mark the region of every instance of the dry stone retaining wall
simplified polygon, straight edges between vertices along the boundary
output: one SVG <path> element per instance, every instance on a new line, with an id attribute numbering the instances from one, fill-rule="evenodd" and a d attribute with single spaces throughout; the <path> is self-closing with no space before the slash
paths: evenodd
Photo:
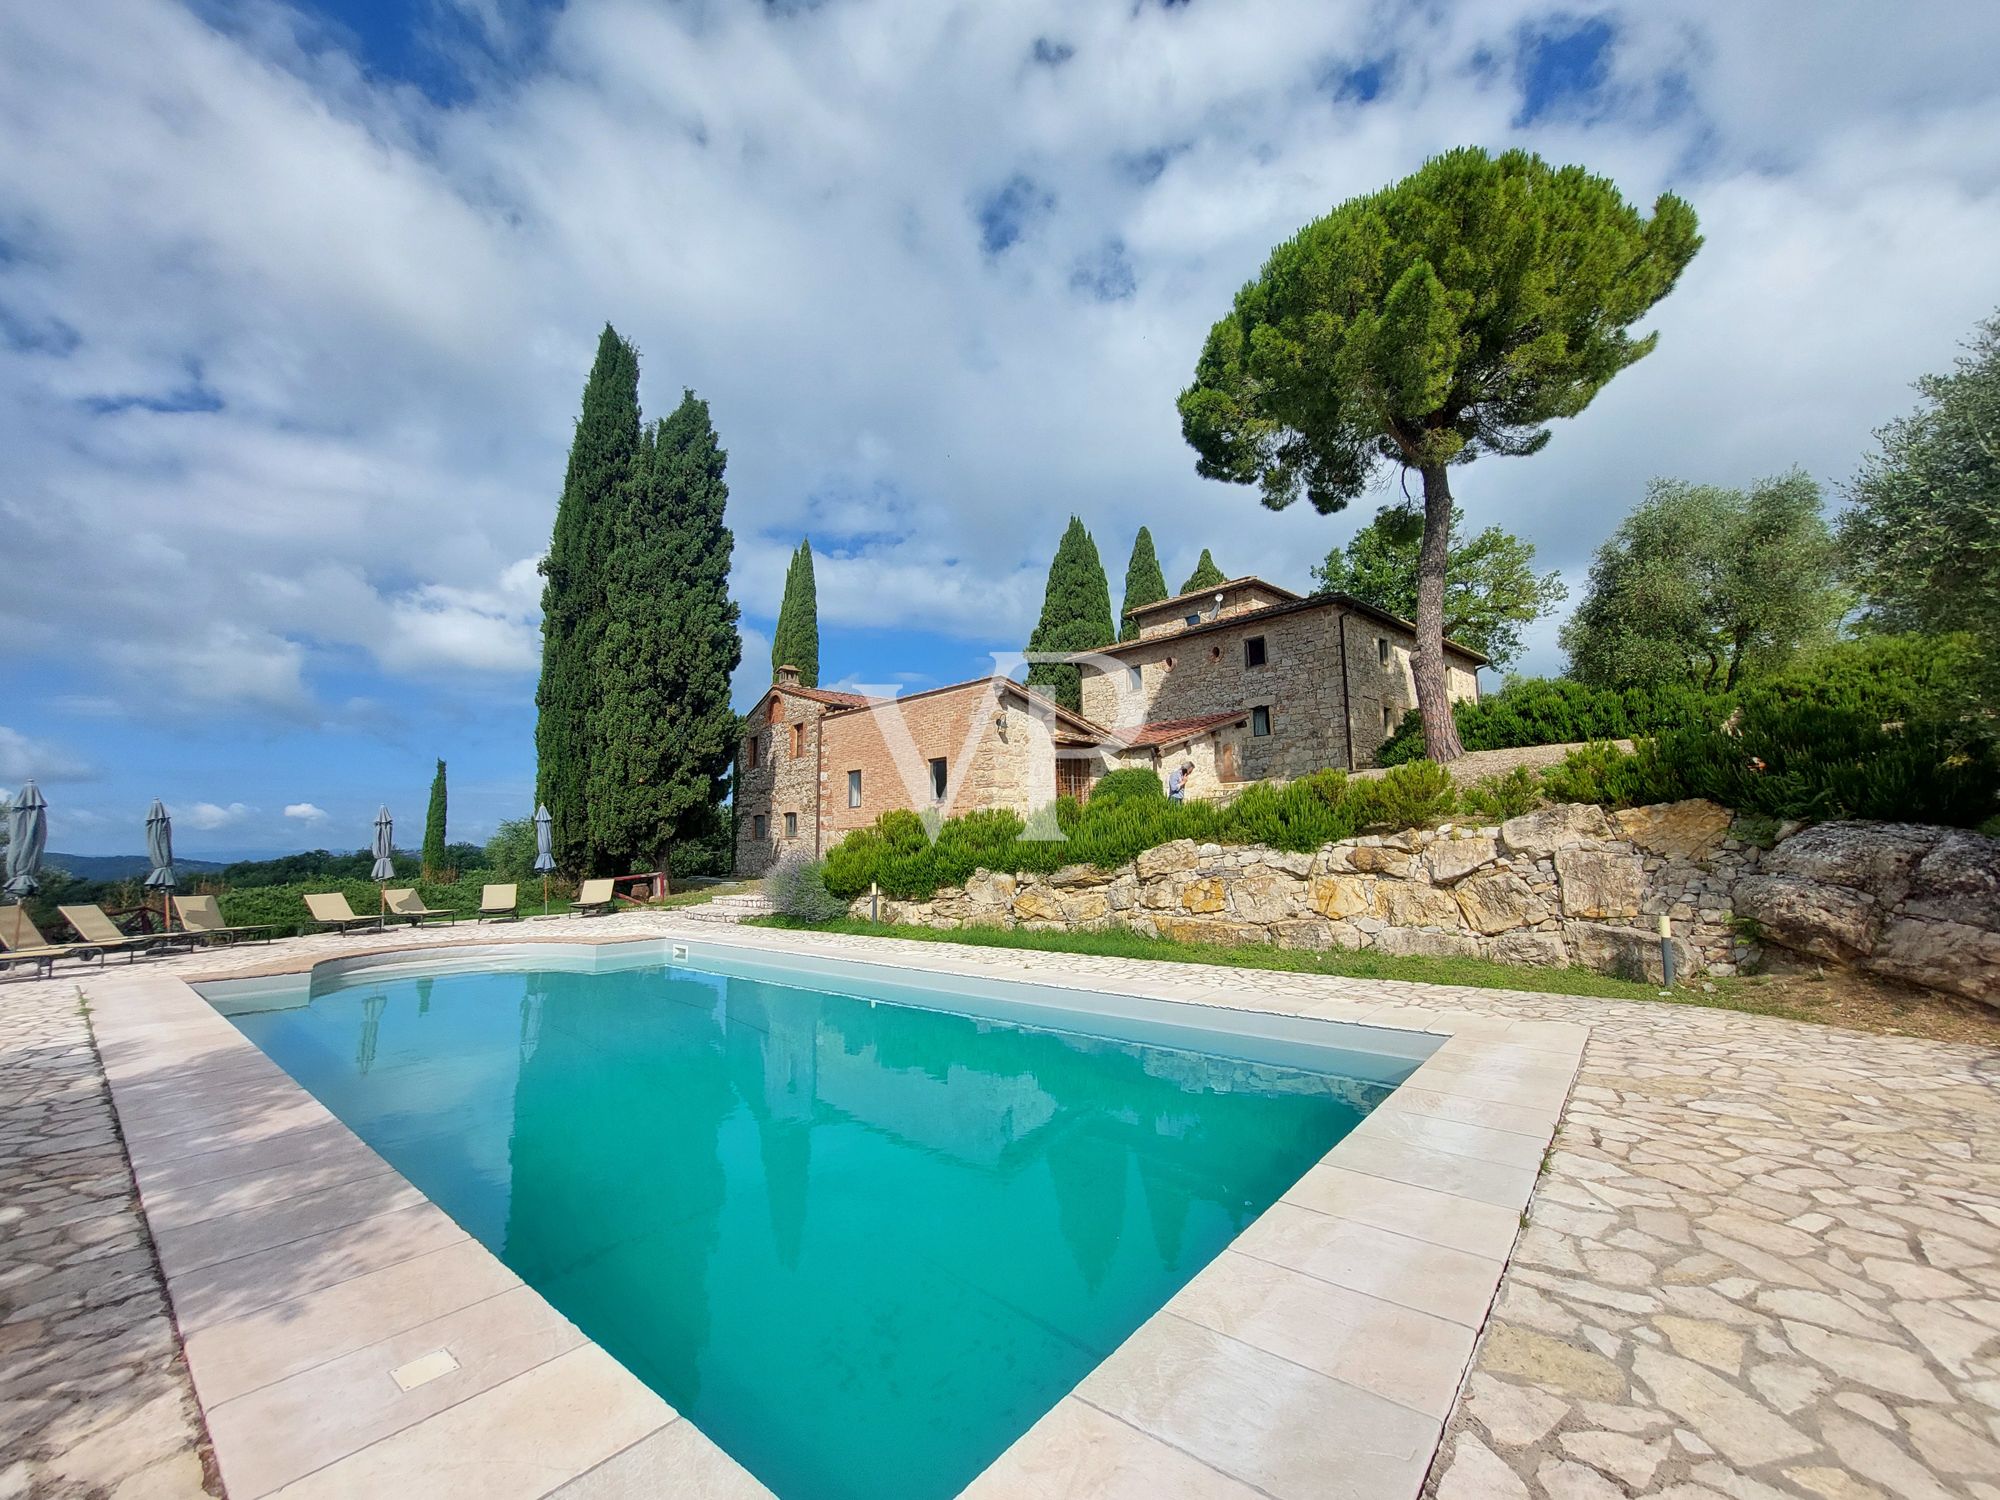
<path id="1" fill-rule="evenodd" d="M 1667 916 L 1678 971 L 1727 975 L 1758 964 L 1766 944 L 1809 960 L 1839 962 L 2000 1004 L 2000 842 L 1962 830 L 1841 822 L 1799 831 L 1767 852 L 1737 836 L 1727 810 L 1693 800 L 1608 813 L 1593 805 L 1558 805 L 1492 826 L 1456 826 L 1347 840 L 1309 854 L 1178 841 L 1146 851 L 1120 870 L 1071 865 L 1046 875 L 982 872 L 926 901 L 882 901 L 883 919 L 948 928 L 980 924 L 1034 930 L 1126 929 L 1173 940 L 1482 957 L 1515 964 L 1572 966 L 1656 981 L 1662 976 L 1658 918 Z"/>

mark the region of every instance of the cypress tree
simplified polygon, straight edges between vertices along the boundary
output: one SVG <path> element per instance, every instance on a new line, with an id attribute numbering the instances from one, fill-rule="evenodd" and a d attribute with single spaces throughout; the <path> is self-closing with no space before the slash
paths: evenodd
<path id="1" fill-rule="evenodd" d="M 1130 616 L 1131 610 L 1168 598 L 1163 574 L 1149 529 L 1141 526 L 1136 536 L 1125 579 L 1121 608 L 1123 623 L 1118 636 L 1121 641 L 1135 639 L 1139 633 L 1139 626 Z"/>
<path id="2" fill-rule="evenodd" d="M 1072 516 L 1050 566 L 1042 615 L 1027 645 L 1029 653 L 1089 651 L 1109 643 L 1114 637 L 1107 579 L 1096 546 L 1078 517 Z M 1081 712 L 1080 667 L 1066 663 L 1040 662 L 1031 664 L 1027 682 L 1070 710 Z"/>
<path id="3" fill-rule="evenodd" d="M 434 880 L 445 867 L 447 836 L 446 831 L 447 815 L 446 766 L 444 759 L 438 759 L 430 792 L 422 854 L 422 868 L 425 878 Z"/>
<path id="4" fill-rule="evenodd" d="M 592 655 L 597 694 L 589 713 L 591 755 L 587 785 L 589 867 L 603 873 L 668 868 L 673 844 L 714 827 L 732 761 L 739 722 L 730 704 L 730 679 L 742 656 L 737 611 L 727 587 L 733 537 L 724 524 L 726 455 L 718 445 L 706 404 L 688 391 L 676 411 L 643 435 L 610 530 L 604 624 Z"/>
<path id="5" fill-rule="evenodd" d="M 1184 594 L 1198 590 L 1212 588 L 1226 581 L 1226 576 L 1214 562 L 1208 549 L 1204 548 L 1194 571 L 1177 592 Z"/>
<path id="6" fill-rule="evenodd" d="M 536 696 L 537 799 L 550 811 L 553 853 L 560 867 L 573 871 L 585 867 L 588 843 L 584 801 L 590 768 L 588 710 L 595 693 L 591 679 L 591 651 L 604 623 L 604 568 L 610 517 L 630 472 L 640 436 L 637 352 L 606 324 L 585 389 L 548 553 L 539 567 L 543 577 L 543 663 Z"/>
<path id="7" fill-rule="evenodd" d="M 809 541 L 803 539 L 791 558 L 772 642 L 773 681 L 779 667 L 789 665 L 797 667 L 802 685 L 817 687 L 819 680 L 819 636 L 816 608 L 816 583 Z"/>

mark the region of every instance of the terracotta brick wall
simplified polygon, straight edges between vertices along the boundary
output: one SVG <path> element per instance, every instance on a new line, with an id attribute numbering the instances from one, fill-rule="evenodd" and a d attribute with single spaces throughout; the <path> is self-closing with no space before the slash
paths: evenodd
<path id="1" fill-rule="evenodd" d="M 1016 700 L 1004 701 L 1004 729 L 994 721 L 1003 707 L 990 682 L 982 681 L 869 709 L 838 712 L 824 721 L 823 845 L 829 848 L 848 831 L 872 824 L 883 812 L 898 808 L 917 810 L 932 806 L 928 762 L 937 757 L 946 760 L 946 801 L 940 806 L 946 817 L 981 808 L 1004 807 L 1022 813 L 1054 799 L 1053 755 L 1047 730 Z M 860 806 L 849 806 L 849 775 L 861 772 Z"/>

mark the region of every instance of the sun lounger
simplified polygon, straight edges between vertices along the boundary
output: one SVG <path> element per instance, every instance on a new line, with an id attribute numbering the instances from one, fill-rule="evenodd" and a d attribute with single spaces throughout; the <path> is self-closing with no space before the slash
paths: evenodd
<path id="1" fill-rule="evenodd" d="M 84 942 L 102 948 L 104 952 L 123 951 L 131 959 L 141 952 L 177 941 L 191 946 L 194 939 L 183 934 L 126 934 L 97 904 L 59 906 L 58 911 Z"/>
<path id="2" fill-rule="evenodd" d="M 516 883 L 486 884 L 483 889 L 479 917 L 480 922 L 489 919 L 518 919 L 518 888 Z"/>
<path id="3" fill-rule="evenodd" d="M 304 900 L 314 921 L 324 928 L 335 928 L 343 932 L 370 925 L 380 928 L 383 919 L 377 914 L 360 915 L 353 912 L 343 892 L 306 894 Z"/>
<path id="4" fill-rule="evenodd" d="M 388 889 L 386 893 L 387 910 L 390 916 L 407 920 L 413 926 L 420 925 L 425 919 L 443 918 L 454 923 L 459 913 L 451 909 L 432 909 L 427 907 L 414 889 Z"/>
<path id="5" fill-rule="evenodd" d="M 614 904 L 614 880 L 610 878 L 586 879 L 581 885 L 576 898 L 570 904 L 571 911 L 588 914 L 611 910 Z"/>
<path id="6" fill-rule="evenodd" d="M 0 961 L 7 964 L 34 963 L 49 973 L 56 958 L 97 956 L 101 964 L 104 951 L 102 946 L 88 943 L 49 943 L 19 904 L 0 906 L 0 955 Z"/>
<path id="7" fill-rule="evenodd" d="M 261 935 L 261 940 L 268 941 L 273 928 L 270 924 L 235 926 L 227 925 L 221 914 L 218 900 L 214 895 L 188 896 L 175 895 L 172 901 L 186 933 L 204 943 L 233 942 L 252 935 Z"/>

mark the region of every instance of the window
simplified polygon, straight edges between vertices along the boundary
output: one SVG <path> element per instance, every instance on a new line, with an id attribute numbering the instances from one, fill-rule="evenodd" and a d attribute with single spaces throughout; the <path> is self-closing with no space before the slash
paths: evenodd
<path id="1" fill-rule="evenodd" d="M 862 773 L 858 768 L 847 772 L 847 805 L 851 808 L 859 808 L 862 804 Z"/>
<path id="2" fill-rule="evenodd" d="M 1203 621 L 1199 612 L 1190 614 L 1185 617 L 1185 623 L 1189 626 L 1194 626 L 1198 625 Z"/>
<path id="3" fill-rule="evenodd" d="M 1266 665 L 1266 644 L 1264 636 L 1255 636 L 1246 639 L 1244 643 L 1244 662 L 1247 669 Z"/>
<path id="4" fill-rule="evenodd" d="M 785 838 L 790 839 L 796 838 L 798 833 L 797 812 L 785 812 L 784 817 Z"/>
<path id="5" fill-rule="evenodd" d="M 934 758 L 929 761 L 932 800 L 942 802 L 946 796 L 947 780 L 947 763 L 945 758 Z"/>
<path id="6" fill-rule="evenodd" d="M 1397 723 L 1397 714 L 1391 706 L 1384 704 L 1381 710 L 1384 733 L 1393 733 Z"/>
<path id="7" fill-rule="evenodd" d="M 1221 652 L 1219 644 L 1210 648 L 1211 662 L 1219 662 L 1221 658 Z"/>
<path id="8" fill-rule="evenodd" d="M 1140 666 L 1134 665 L 1127 668 L 1129 689 L 1138 690 L 1142 685 L 1142 675 Z"/>
<path id="9" fill-rule="evenodd" d="M 759 764 L 759 737 L 754 735 L 746 739 L 744 745 L 744 765 L 746 770 L 755 770 Z"/>
<path id="10" fill-rule="evenodd" d="M 765 815 L 754 815 L 752 822 L 753 841 L 760 842 L 765 841 L 767 822 Z"/>
<path id="11" fill-rule="evenodd" d="M 805 731 L 806 727 L 803 721 L 793 723 L 790 727 L 791 735 L 790 755 L 797 759 L 805 754 Z"/>
<path id="12" fill-rule="evenodd" d="M 1252 708 L 1251 719 L 1251 728 L 1253 737 L 1268 737 L 1271 733 L 1271 724 L 1270 709 L 1267 705 Z"/>
<path id="13" fill-rule="evenodd" d="M 1087 800 L 1092 780 L 1093 765 L 1091 761 L 1078 757 L 1064 757 L 1056 760 L 1057 793 L 1058 797 L 1069 797 L 1080 803 Z"/>
<path id="14" fill-rule="evenodd" d="M 1376 642 L 1378 661 L 1382 665 L 1387 666 L 1390 661 L 1390 645 L 1387 639 L 1377 636 Z"/>

